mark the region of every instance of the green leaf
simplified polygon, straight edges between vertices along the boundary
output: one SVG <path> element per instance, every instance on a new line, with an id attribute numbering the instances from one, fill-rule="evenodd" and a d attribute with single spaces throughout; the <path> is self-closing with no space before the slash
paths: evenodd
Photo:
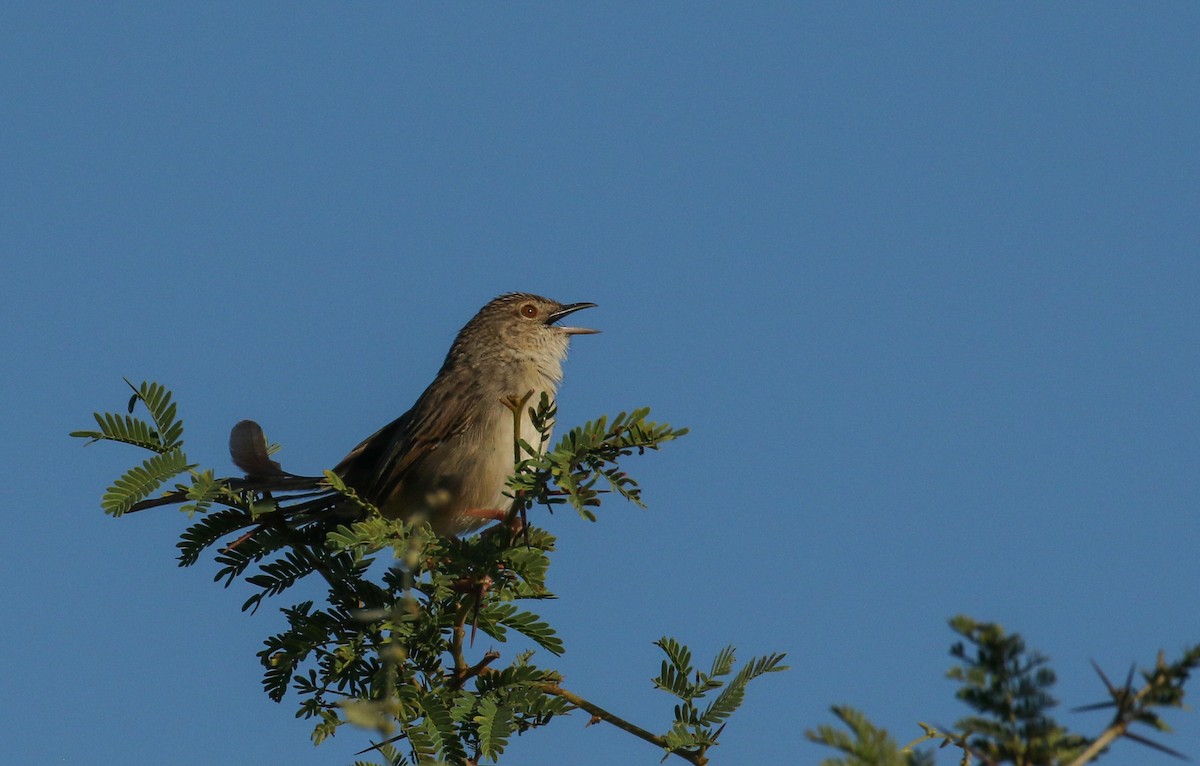
<path id="1" fill-rule="evenodd" d="M 260 566 L 260 573 L 246 578 L 248 583 L 262 589 L 259 593 L 252 595 L 242 606 L 243 611 L 255 611 L 264 597 L 276 595 L 291 587 L 300 579 L 313 571 L 313 564 L 303 556 L 292 550 L 287 550 L 280 559 Z"/>
<path id="2" fill-rule="evenodd" d="M 500 705 L 490 696 L 484 696 L 479 700 L 478 713 L 474 719 L 478 726 L 481 753 L 486 759 L 497 760 L 507 746 L 509 738 L 514 730 L 512 709 L 506 705 Z"/>
<path id="3" fill-rule="evenodd" d="M 359 496 L 355 490 L 348 486 L 339 474 L 333 471 L 327 470 L 322 473 L 331 489 L 348 498 L 358 506 L 367 514 L 373 517 L 377 517 L 381 516 L 380 510 L 375 506 Z"/>
<path id="4" fill-rule="evenodd" d="M 561 655 L 566 648 L 550 626 L 533 613 L 519 610 L 513 603 L 491 604 L 480 610 L 477 620 L 478 628 L 501 641 L 507 640 L 505 632 L 500 626 L 509 627 L 531 639 L 543 648 L 557 655 Z"/>
<path id="5" fill-rule="evenodd" d="M 849 733 L 828 725 L 818 726 L 816 730 L 806 730 L 805 737 L 809 740 L 838 750 L 846 754 L 847 758 L 832 758 L 821 761 L 821 766 L 915 766 L 935 766 L 934 753 L 928 750 L 910 751 L 903 749 L 886 730 L 875 726 L 859 711 L 849 706 L 833 706 L 831 712 L 849 729 Z"/>
<path id="6" fill-rule="evenodd" d="M 431 692 L 421 694 L 420 699 L 421 707 L 426 716 L 421 726 L 429 736 L 431 742 L 439 753 L 451 764 L 466 764 L 467 755 L 458 736 L 456 726 L 448 708 L 438 695 Z"/>
<path id="7" fill-rule="evenodd" d="M 204 550 L 227 536 L 248 526 L 252 523 L 248 513 L 239 509 L 229 508 L 207 514 L 199 521 L 190 526 L 185 530 L 176 546 L 180 551 L 179 558 L 180 566 L 187 567 L 195 563 Z"/>
<path id="8" fill-rule="evenodd" d="M 732 671 L 735 659 L 735 648 L 731 645 L 722 649 L 714 659 L 710 673 L 711 676 L 718 677 L 726 675 Z"/>
<path id="9" fill-rule="evenodd" d="M 232 544 L 222 548 L 213 559 L 222 566 L 214 575 L 214 582 L 223 580 L 228 588 L 251 565 L 289 546 L 292 541 L 292 534 L 284 527 L 259 527 L 247 536 L 239 537 L 236 547 Z M 236 511 L 234 515 L 239 515 L 244 520 L 238 529 L 253 525 L 253 520 L 246 512 Z M 216 532 L 219 526 L 208 530 L 197 530 L 197 534 Z"/>
<path id="10" fill-rule="evenodd" d="M 692 654 L 690 649 L 673 638 L 664 637 L 655 643 L 667 656 L 672 666 L 681 674 L 685 676 L 692 672 L 691 660 Z"/>
<path id="11" fill-rule="evenodd" d="M 759 658 L 752 658 L 735 676 L 698 718 L 701 726 L 711 727 L 726 720 L 744 701 L 745 688 L 750 681 L 764 674 L 786 670 L 787 666 L 782 665 L 785 654 L 774 654 Z"/>
<path id="12" fill-rule="evenodd" d="M 173 449 L 180 444 L 183 431 L 182 422 L 176 419 L 176 407 L 172 400 L 171 392 L 159 383 L 153 382 L 142 382 L 136 389 L 127 378 L 126 383 L 133 389 L 137 398 L 141 400 L 150 413 L 157 429 L 156 437 L 164 450 Z"/>
<path id="13" fill-rule="evenodd" d="M 74 437 L 88 438 L 94 441 L 107 440 L 134 445 L 158 453 L 165 451 L 160 441 L 147 422 L 133 416 L 97 412 L 92 414 L 100 428 L 100 431 L 75 431 L 70 434 Z"/>
<path id="14" fill-rule="evenodd" d="M 115 481 L 102 497 L 101 504 L 106 513 L 115 516 L 120 516 L 127 512 L 134 504 L 145 499 L 166 481 L 194 467 L 188 464 L 186 456 L 177 448 L 164 453 L 152 456 L 139 466 L 135 466 Z"/>
<path id="15" fill-rule="evenodd" d="M 228 482 L 223 479 L 217 479 L 212 469 L 192 473 L 192 484 L 187 490 L 187 499 L 192 501 L 181 505 L 179 510 L 191 517 L 198 513 L 207 513 L 213 503 L 220 499 L 230 502 L 232 498 L 232 494 L 228 487 Z"/>

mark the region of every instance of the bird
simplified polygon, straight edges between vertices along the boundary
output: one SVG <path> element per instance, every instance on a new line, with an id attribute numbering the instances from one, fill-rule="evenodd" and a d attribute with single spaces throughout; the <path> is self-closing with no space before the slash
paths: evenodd
<path id="1" fill-rule="evenodd" d="M 519 422 L 517 436 L 531 443 L 540 437 L 531 420 L 530 407 L 545 393 L 552 401 L 562 380 L 562 367 L 571 337 L 600 331 L 561 324 L 561 320 L 578 311 L 597 306 L 592 302 L 563 303 L 525 291 L 503 294 L 484 305 L 458 333 L 438 373 L 409 410 L 359 443 L 332 470 L 348 487 L 387 518 L 429 523 L 437 535 L 450 536 L 472 532 L 493 519 L 503 518 L 513 499 L 506 495 L 507 480 L 514 472 L 514 424 Z M 265 493 L 292 493 L 293 504 L 281 506 L 290 520 L 362 516 L 362 504 L 330 489 L 327 479 L 290 474 L 270 458 L 262 428 L 253 420 L 244 420 L 235 425 L 230 435 L 230 456 L 245 478 L 231 481 L 229 487 Z"/>

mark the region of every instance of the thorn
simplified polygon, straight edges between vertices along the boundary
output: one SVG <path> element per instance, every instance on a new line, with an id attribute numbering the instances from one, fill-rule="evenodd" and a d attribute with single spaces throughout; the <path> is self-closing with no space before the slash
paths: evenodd
<path id="1" fill-rule="evenodd" d="M 1137 734 L 1126 732 L 1125 737 L 1151 748 L 1185 761 L 1189 760 L 1186 755 L 1162 745 L 1147 739 Z"/>
<path id="2" fill-rule="evenodd" d="M 220 549 L 220 553 L 230 553 L 243 543 L 250 539 L 255 534 L 263 528 L 263 524 L 247 532 L 228 545 Z"/>
<path id="3" fill-rule="evenodd" d="M 1110 695 L 1115 695 L 1116 691 L 1106 675 L 1095 661 L 1096 660 L 1090 660 L 1093 667 L 1100 677 Z"/>
<path id="4" fill-rule="evenodd" d="M 406 734 L 401 734 L 382 742 L 373 744 L 372 746 L 358 752 L 354 755 L 361 755 L 369 752 L 373 750 L 378 750 L 384 746 L 398 741 L 406 737 Z"/>

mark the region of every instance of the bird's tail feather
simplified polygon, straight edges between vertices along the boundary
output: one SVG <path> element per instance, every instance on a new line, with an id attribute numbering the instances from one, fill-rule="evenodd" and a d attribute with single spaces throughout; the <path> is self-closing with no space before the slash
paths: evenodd
<path id="1" fill-rule="evenodd" d="M 244 477 L 232 477 L 221 480 L 226 487 L 235 492 L 249 491 L 269 496 L 277 503 L 279 511 L 287 520 L 301 523 L 329 516 L 340 511 L 337 515 L 346 515 L 347 502 L 345 497 L 331 488 L 325 477 L 302 476 L 284 471 L 278 462 L 271 459 L 263 430 L 255 421 L 244 420 L 237 423 L 231 431 L 229 446 L 232 463 L 246 473 Z M 128 512 L 135 512 L 163 506 L 188 502 L 188 490 L 175 490 L 157 497 L 147 499 L 133 505 Z"/>

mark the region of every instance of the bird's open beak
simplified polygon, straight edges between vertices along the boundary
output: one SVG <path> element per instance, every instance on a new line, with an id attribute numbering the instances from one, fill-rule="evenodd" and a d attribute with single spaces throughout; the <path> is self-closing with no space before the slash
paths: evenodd
<path id="1" fill-rule="evenodd" d="M 563 318 L 579 310 L 596 307 L 597 304 L 589 302 L 580 302 L 566 305 L 559 310 L 550 314 L 547 321 L 547 324 L 553 325 Z M 599 330 L 579 327 L 572 327 L 565 326 L 557 328 L 568 335 L 583 334 L 592 334 L 599 333 Z"/>

